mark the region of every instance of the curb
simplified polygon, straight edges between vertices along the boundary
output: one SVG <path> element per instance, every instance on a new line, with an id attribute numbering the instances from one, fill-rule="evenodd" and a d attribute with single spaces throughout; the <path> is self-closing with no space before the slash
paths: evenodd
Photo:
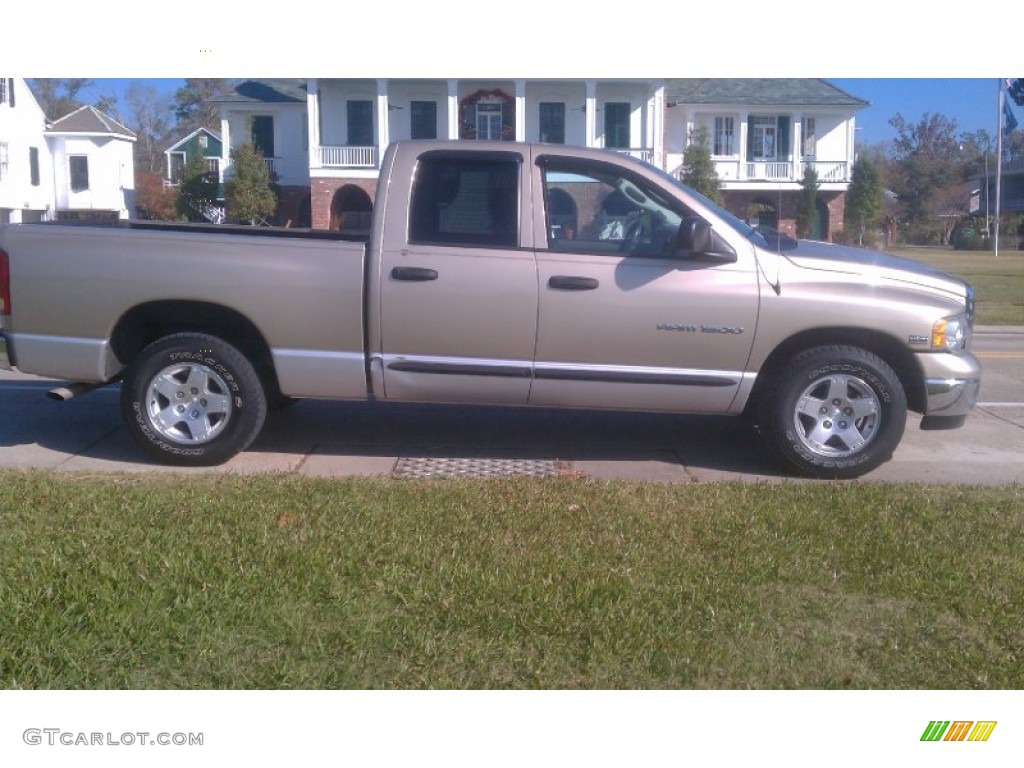
<path id="1" fill-rule="evenodd" d="M 1002 325 L 982 325 L 974 327 L 974 334 L 1004 334 L 1019 335 L 1024 334 L 1024 326 Z"/>

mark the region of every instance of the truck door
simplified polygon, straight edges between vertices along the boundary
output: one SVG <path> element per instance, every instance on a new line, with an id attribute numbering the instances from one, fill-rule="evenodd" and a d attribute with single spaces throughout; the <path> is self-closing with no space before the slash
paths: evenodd
<path id="1" fill-rule="evenodd" d="M 521 227 L 521 211 L 530 211 L 529 167 L 517 151 L 442 150 L 421 153 L 412 168 L 395 168 L 392 177 L 414 180 L 404 200 L 394 198 L 405 190 L 389 191 L 380 273 L 380 357 L 385 395 L 388 399 L 410 401 L 526 404 L 529 392 L 536 335 L 538 289 L 530 226 Z M 408 208 L 408 222 L 396 221 L 394 212 Z"/>
<path id="2" fill-rule="evenodd" d="M 539 307 L 537 353 L 530 402 L 539 405 L 700 412 L 726 412 L 746 378 L 744 372 L 752 344 L 758 308 L 758 285 L 752 264 L 701 259 L 679 250 L 679 224 L 693 213 L 673 195 L 646 175 L 617 163 L 543 155 L 538 160 L 537 196 L 544 200 L 546 243 L 538 242 Z"/>

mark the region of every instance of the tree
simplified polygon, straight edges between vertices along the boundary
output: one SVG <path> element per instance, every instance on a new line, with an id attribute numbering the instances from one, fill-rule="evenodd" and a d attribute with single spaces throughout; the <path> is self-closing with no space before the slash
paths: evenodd
<path id="1" fill-rule="evenodd" d="M 155 173 L 137 172 L 135 180 L 135 199 L 136 217 L 140 219 L 155 220 L 174 220 L 177 216 L 177 195 L 175 190 L 164 185 L 162 176 Z"/>
<path id="2" fill-rule="evenodd" d="M 135 147 L 135 168 L 137 173 L 163 173 L 166 162 L 164 152 L 174 136 L 174 127 L 171 121 L 173 107 L 169 98 L 161 96 L 155 88 L 138 83 L 132 83 L 126 91 L 127 113 L 123 121 L 136 135 L 137 139 Z"/>
<path id="3" fill-rule="evenodd" d="M 906 215 L 912 224 L 920 225 L 925 224 L 932 212 L 932 201 L 937 191 L 959 181 L 959 141 L 957 137 L 957 122 L 939 114 L 925 113 L 917 123 L 911 124 L 898 113 L 888 122 L 898 131 L 893 143 L 892 185 L 905 209 Z"/>
<path id="4" fill-rule="evenodd" d="M 225 183 L 225 197 L 227 216 L 230 221 L 255 225 L 264 224 L 276 211 L 277 199 L 271 187 L 270 174 L 261 152 L 250 143 L 244 143 L 231 152 L 234 172 L 232 179 Z"/>
<path id="5" fill-rule="evenodd" d="M 177 130 L 180 135 L 186 135 L 201 126 L 219 133 L 220 127 L 219 107 L 209 100 L 232 91 L 231 81 L 227 79 L 197 78 L 187 78 L 184 86 L 176 91 L 174 99 L 174 112 L 177 122 Z"/>
<path id="6" fill-rule="evenodd" d="M 710 150 L 708 132 L 706 126 L 700 126 L 690 132 L 688 143 L 684 151 L 682 169 L 680 175 L 681 181 L 699 193 L 718 203 L 722 203 L 721 183 Z"/>
<path id="7" fill-rule="evenodd" d="M 811 234 L 816 216 L 817 194 L 819 185 L 817 173 L 809 163 L 805 168 L 801 184 L 801 189 L 797 205 L 796 218 L 796 233 L 798 238 L 805 238 Z"/>
<path id="8" fill-rule="evenodd" d="M 38 78 L 31 79 L 28 83 L 46 118 L 51 121 L 56 121 L 86 104 L 80 97 L 80 92 L 94 85 L 94 80 L 87 78 Z"/>
<path id="9" fill-rule="evenodd" d="M 191 222 L 205 222 L 211 220 L 211 209 L 215 207 L 218 188 L 217 176 L 207 170 L 204 158 L 199 154 L 195 154 L 184 166 L 177 196 L 177 213 Z"/>
<path id="10" fill-rule="evenodd" d="M 858 245 L 864 245 L 864 236 L 867 231 L 877 229 L 881 224 L 884 211 L 884 188 L 880 171 L 876 163 L 865 157 L 860 157 L 853 166 L 851 183 L 847 192 L 844 219 L 847 230 L 856 235 Z"/>

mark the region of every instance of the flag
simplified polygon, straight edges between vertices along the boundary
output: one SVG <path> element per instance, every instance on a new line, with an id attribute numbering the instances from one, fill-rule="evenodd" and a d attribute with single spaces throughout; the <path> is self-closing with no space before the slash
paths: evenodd
<path id="1" fill-rule="evenodd" d="M 1018 122 L 1014 114 L 1009 105 L 1009 100 L 1004 97 L 1003 102 L 1003 132 L 1004 136 L 1008 136 L 1018 125 Z"/>
<path id="2" fill-rule="evenodd" d="M 1003 126 L 1004 135 L 1008 135 L 1012 131 L 1018 126 L 1018 122 L 1009 106 L 1008 102 L 1004 100 L 1004 128 Z"/>

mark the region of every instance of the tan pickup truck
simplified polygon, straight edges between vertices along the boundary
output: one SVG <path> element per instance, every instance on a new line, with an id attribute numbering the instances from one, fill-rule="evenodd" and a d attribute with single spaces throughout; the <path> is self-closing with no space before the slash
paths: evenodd
<path id="1" fill-rule="evenodd" d="M 415 141 L 394 143 L 384 157 L 368 242 L 347 242 L 336 232 L 131 223 L 104 228 L 46 224 L 9 225 L 0 229 L 0 366 L 75 382 L 66 392 L 120 381 L 123 416 L 140 445 L 164 461 L 185 465 L 215 465 L 244 450 L 259 433 L 268 407 L 289 398 L 329 398 L 745 415 L 754 418 L 770 449 L 792 470 L 809 476 L 847 478 L 864 474 L 890 458 L 904 431 L 908 409 L 924 414 L 922 428 L 958 427 L 976 402 L 981 367 L 970 353 L 973 293 L 963 281 L 918 264 L 872 251 L 763 236 L 731 214 L 649 165 L 615 153 L 548 145 L 479 142 Z"/>

